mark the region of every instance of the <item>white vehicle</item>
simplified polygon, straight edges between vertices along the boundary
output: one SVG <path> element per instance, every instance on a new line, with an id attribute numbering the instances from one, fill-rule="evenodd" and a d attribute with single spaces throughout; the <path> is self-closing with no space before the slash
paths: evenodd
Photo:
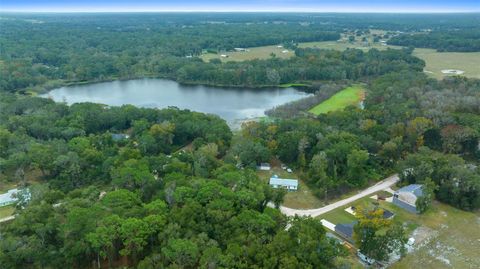
<path id="1" fill-rule="evenodd" d="M 357 250 L 357 256 L 365 263 L 369 265 L 373 265 L 376 261 L 374 259 L 370 258 L 367 256 L 361 253 L 360 250 Z"/>
<path id="2" fill-rule="evenodd" d="M 289 173 L 292 173 L 294 171 L 292 169 L 288 168 L 285 170 Z"/>

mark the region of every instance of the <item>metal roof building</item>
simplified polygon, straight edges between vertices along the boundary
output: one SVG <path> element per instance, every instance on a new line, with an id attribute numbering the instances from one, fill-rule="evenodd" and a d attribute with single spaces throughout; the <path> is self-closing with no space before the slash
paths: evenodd
<path id="1" fill-rule="evenodd" d="M 419 213 L 417 209 L 416 208 L 416 204 L 417 198 L 422 196 L 423 195 L 423 191 L 422 189 L 423 185 L 419 184 L 412 184 L 402 188 L 395 192 L 393 198 L 392 203 L 404 209 L 413 213 Z"/>
<path id="2" fill-rule="evenodd" d="M 284 179 L 277 177 L 279 176 L 274 175 L 274 176 L 270 178 L 269 184 L 274 188 L 283 188 L 289 190 L 294 190 L 294 191 L 298 189 L 298 180 L 292 179 Z"/>
<path id="3" fill-rule="evenodd" d="M 4 206 L 9 205 L 15 203 L 18 199 L 16 198 L 16 194 L 20 191 L 17 189 L 12 189 L 7 192 L 8 193 L 0 194 L 0 206 Z"/>

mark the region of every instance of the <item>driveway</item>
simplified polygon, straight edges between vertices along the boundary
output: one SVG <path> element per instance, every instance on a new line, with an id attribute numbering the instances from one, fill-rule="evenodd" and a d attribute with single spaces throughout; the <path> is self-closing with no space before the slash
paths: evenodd
<path id="1" fill-rule="evenodd" d="M 399 177 L 395 174 L 362 191 L 357 194 L 345 199 L 341 200 L 320 208 L 303 210 L 301 209 L 294 209 L 282 206 L 279 207 L 282 213 L 288 216 L 296 216 L 294 215 L 303 216 L 308 216 L 315 217 L 323 214 L 340 207 L 344 206 L 353 202 L 359 199 L 390 187 L 395 184 L 399 181 Z"/>

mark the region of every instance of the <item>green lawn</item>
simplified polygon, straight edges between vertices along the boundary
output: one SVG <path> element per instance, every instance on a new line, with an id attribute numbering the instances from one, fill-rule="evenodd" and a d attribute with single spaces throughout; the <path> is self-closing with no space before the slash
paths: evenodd
<path id="1" fill-rule="evenodd" d="M 287 49 L 288 52 L 282 52 L 286 49 L 282 48 L 278 48 L 277 46 L 263 46 L 257 47 L 248 48 L 248 51 L 236 52 L 228 52 L 215 54 L 213 53 L 207 53 L 200 56 L 205 62 L 207 62 L 212 59 L 219 59 L 223 62 L 234 61 L 241 61 L 257 59 L 267 59 L 272 57 L 271 54 L 275 54 L 275 57 L 285 59 L 289 58 L 295 55 L 294 51 Z M 221 57 L 221 54 L 224 54 L 228 56 L 227 58 Z"/>
<path id="2" fill-rule="evenodd" d="M 426 64 L 424 71 L 431 76 L 440 79 L 446 76 L 450 76 L 447 74 L 443 74 L 441 71 L 445 69 L 452 69 L 461 70 L 465 72 L 463 76 L 474 78 L 480 78 L 480 52 L 467 52 L 463 53 L 459 52 L 438 52 L 433 49 L 419 49 L 415 49 L 413 55 L 424 60 Z"/>
<path id="3" fill-rule="evenodd" d="M 373 43 L 371 42 L 367 45 L 361 42 L 357 42 L 349 43 L 351 42 L 333 41 L 324 41 L 320 42 L 310 42 L 300 43 L 299 46 L 301 48 L 310 48 L 329 49 L 338 50 L 342 51 L 348 49 L 359 49 L 365 51 L 367 51 L 373 48 L 380 50 L 385 50 L 388 48 L 396 49 L 400 49 L 400 46 L 382 45 L 379 43 Z"/>
<path id="4" fill-rule="evenodd" d="M 14 211 L 14 206 L 12 205 L 8 205 L 10 206 L 6 206 L 0 207 L 0 219 L 11 216 L 12 215 Z"/>
<path id="5" fill-rule="evenodd" d="M 362 86 L 358 85 L 354 85 L 344 89 L 318 105 L 312 108 L 309 112 L 314 113 L 312 114 L 318 115 L 329 112 L 339 110 L 351 105 L 357 105 L 363 99 L 365 91 Z"/>

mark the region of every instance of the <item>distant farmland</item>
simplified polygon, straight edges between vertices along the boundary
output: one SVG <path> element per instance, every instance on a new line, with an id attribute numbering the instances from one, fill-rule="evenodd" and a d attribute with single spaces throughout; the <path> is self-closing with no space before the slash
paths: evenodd
<path id="1" fill-rule="evenodd" d="M 441 70 L 451 69 L 464 71 L 463 76 L 480 79 L 480 52 L 438 52 L 433 49 L 416 48 L 412 54 L 426 62 L 425 73 L 440 80 L 441 79 L 452 74 L 443 74 Z M 219 59 L 224 62 L 233 61 L 241 61 L 257 59 L 267 59 L 272 57 L 272 53 L 279 58 L 286 59 L 295 55 L 293 50 L 283 53 L 285 49 L 274 46 L 263 46 L 259 47 L 248 48 L 248 51 L 236 52 L 229 52 L 223 53 L 229 57 L 221 57 L 222 52 L 218 54 L 210 53 L 204 54 L 200 57 L 205 61 L 212 59 Z M 375 49 L 384 50 L 388 48 L 395 49 L 400 49 L 403 47 L 397 46 L 383 45 L 379 43 L 374 43 L 370 42 L 368 46 L 358 41 L 353 43 L 332 41 L 324 41 L 320 42 L 308 42 L 299 44 L 299 48 L 307 48 L 332 49 L 342 51 L 348 49 L 359 49 L 366 51 L 375 48 Z"/>
<path id="2" fill-rule="evenodd" d="M 343 109 L 348 106 L 353 105 L 358 105 L 362 101 L 364 97 L 365 91 L 361 85 L 354 85 L 344 89 L 318 105 L 312 108 L 309 112 L 318 115 L 334 111 Z"/>

